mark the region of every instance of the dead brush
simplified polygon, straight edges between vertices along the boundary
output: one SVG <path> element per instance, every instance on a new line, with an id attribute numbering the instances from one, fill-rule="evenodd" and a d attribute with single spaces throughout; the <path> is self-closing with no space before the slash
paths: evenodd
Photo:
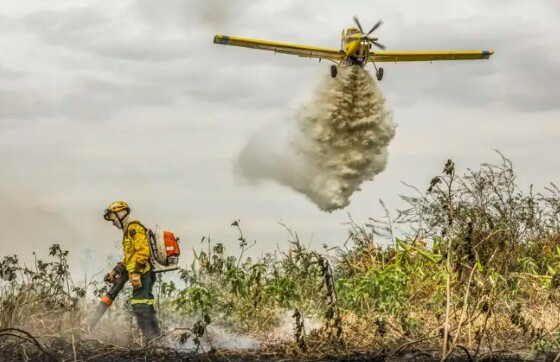
<path id="1" fill-rule="evenodd" d="M 56 349 L 44 347 L 44 341 L 48 340 L 69 338 L 75 341 L 81 327 L 80 322 L 82 311 L 79 304 L 85 296 L 85 287 L 76 286 L 70 276 L 67 260 L 68 251 L 63 251 L 57 243 L 49 248 L 49 256 L 53 261 L 46 261 L 35 258 L 32 267 L 22 265 L 16 256 L 4 257 L 0 264 L 0 277 L 4 280 L 0 282 L 0 301 L 2 308 L 0 315 L 0 342 L 4 347 L 11 346 L 21 353 L 25 353 L 26 343 L 37 347 L 40 353 L 45 354 L 53 360 L 57 354 Z"/>
<path id="2" fill-rule="evenodd" d="M 367 351 L 372 358 L 396 358 L 411 350 L 437 351 L 438 358 L 498 359 L 503 351 L 519 352 L 529 359 L 546 358 L 553 360 L 560 350 L 560 202 L 560 191 L 553 184 L 540 193 L 520 191 L 510 162 L 503 157 L 498 165 L 484 164 L 477 170 L 468 170 L 461 176 L 452 161 L 445 162 L 442 174 L 433 178 L 425 191 L 412 187 L 416 194 L 402 197 L 410 206 L 392 218 L 387 210 L 384 220 L 371 219 L 365 226 L 350 221 L 348 241 L 334 252 L 320 252 L 301 242 L 297 234 L 289 229 L 289 248 L 256 256 L 247 254 L 252 245 L 242 231 L 239 220 L 231 224 L 238 232 L 236 256 L 228 255 L 224 245 L 204 238 L 191 266 L 181 271 L 181 283 L 161 283 L 157 315 L 181 318 L 184 339 L 195 340 L 206 350 L 206 340 L 213 328 L 219 328 L 259 340 L 263 352 L 290 353 L 296 348 L 300 357 L 324 358 L 329 354 Z M 0 316 L 0 326 L 12 328 L 30 326 L 37 341 L 50 352 L 45 342 L 57 340 L 55 355 L 70 359 L 86 345 L 75 332 L 78 327 L 59 317 L 78 310 L 84 287 L 76 287 L 69 276 L 64 252 L 54 247 L 51 262 L 38 262 L 31 268 L 21 267 L 15 257 L 4 257 L 0 270 L 4 282 L 0 294 L 3 310 Z M 33 349 L 43 353 L 30 337 L 20 333 L 18 337 L 0 334 L 0 347 Z M 286 320 L 289 327 L 295 325 L 286 335 L 281 335 Z M 146 359 L 156 350 L 147 348 L 142 355 Z M 124 348 L 119 356 L 128 358 L 130 349 Z M 66 327 L 65 333 L 60 333 L 61 320 Z M 105 356 L 115 356 L 115 346 Z M 390 246 L 381 247 L 384 238 Z"/>
<path id="3" fill-rule="evenodd" d="M 319 265 L 323 280 L 323 286 L 325 294 L 326 308 L 324 313 L 325 323 L 323 330 L 329 340 L 335 343 L 335 346 L 344 348 L 345 346 L 343 332 L 342 319 L 339 308 L 335 286 L 335 282 L 329 262 L 325 257 L 317 253 L 315 256 Z"/>
<path id="4" fill-rule="evenodd" d="M 305 330 L 304 319 L 299 309 L 296 308 L 292 317 L 295 321 L 294 332 L 294 337 L 299 350 L 303 352 L 307 352 L 307 347 L 305 339 Z"/>
<path id="5" fill-rule="evenodd" d="M 16 256 L 5 257 L 0 264 L 0 277 L 4 280 L 0 294 L 3 310 L 11 312 L 0 314 L 0 328 L 19 327 L 24 326 L 39 329 L 45 326 L 45 319 L 51 318 L 58 319 L 58 315 L 71 311 L 77 311 L 79 302 L 85 295 L 85 287 L 79 287 L 75 285 L 70 276 L 67 260 L 68 251 L 63 251 L 57 243 L 49 248 L 49 254 L 54 260 L 48 262 L 35 258 L 33 267 L 22 266 Z"/>

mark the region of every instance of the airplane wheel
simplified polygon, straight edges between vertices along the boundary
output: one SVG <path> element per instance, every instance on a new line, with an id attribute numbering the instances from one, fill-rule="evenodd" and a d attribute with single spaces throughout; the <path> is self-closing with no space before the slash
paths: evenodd
<path id="1" fill-rule="evenodd" d="M 380 81 L 381 81 L 383 77 L 384 72 L 383 68 L 379 68 L 377 72 L 376 71 L 376 76 L 379 82 Z"/>
<path id="2" fill-rule="evenodd" d="M 334 78 L 337 76 L 337 66 L 335 65 L 331 65 L 330 70 L 331 77 Z"/>

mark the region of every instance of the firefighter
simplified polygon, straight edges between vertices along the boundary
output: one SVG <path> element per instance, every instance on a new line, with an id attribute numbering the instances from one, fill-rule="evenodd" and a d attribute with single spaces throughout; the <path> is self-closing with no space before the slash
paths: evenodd
<path id="1" fill-rule="evenodd" d="M 128 275 L 128 279 L 133 289 L 133 295 L 131 300 L 131 304 L 139 327 L 146 339 L 150 340 L 160 335 L 159 327 L 154 306 L 154 298 L 152 291 L 155 280 L 155 275 L 149 261 L 151 252 L 146 228 L 137 220 L 130 217 L 130 209 L 127 203 L 123 201 L 117 201 L 110 204 L 104 214 L 104 219 L 111 222 L 115 226 L 123 231 L 123 245 L 124 257 L 122 261 L 118 263 L 112 271 L 108 273 L 105 279 L 111 283 L 114 279 L 115 275 L 119 275 L 126 270 Z"/>

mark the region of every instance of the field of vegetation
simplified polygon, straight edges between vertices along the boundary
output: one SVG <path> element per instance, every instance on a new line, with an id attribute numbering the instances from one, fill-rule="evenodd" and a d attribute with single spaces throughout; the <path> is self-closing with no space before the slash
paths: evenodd
<path id="1" fill-rule="evenodd" d="M 68 253 L 55 244 L 50 247 L 50 260 L 37 260 L 32 267 L 22 265 L 16 256 L 5 256 L 1 263 L 0 360 L 183 360 L 190 358 L 201 360 L 427 360 L 560 360 L 560 191 L 553 183 L 539 191 L 519 189 L 510 161 L 502 157 L 497 165 L 484 164 L 459 176 L 451 160 L 444 165 L 443 172 L 422 189 L 408 186 L 408 195 L 402 195 L 409 207 L 362 225 L 348 222 L 348 239 L 341 241 L 341 247 L 313 251 L 287 226 L 291 246 L 254 259 L 246 255 L 254 243 L 244 235 L 239 220 L 231 225 L 239 231 L 238 249 L 227 251 L 223 245 L 204 237 L 192 265 L 180 271 L 180 280 L 160 281 L 156 287 L 158 315 L 166 334 L 150 343 L 141 342 L 124 292 L 95 332 L 89 333 L 85 323 L 88 313 L 105 287 L 101 282 L 73 282 L 67 261 Z M 220 342 L 220 334 L 240 337 L 229 344 Z"/>

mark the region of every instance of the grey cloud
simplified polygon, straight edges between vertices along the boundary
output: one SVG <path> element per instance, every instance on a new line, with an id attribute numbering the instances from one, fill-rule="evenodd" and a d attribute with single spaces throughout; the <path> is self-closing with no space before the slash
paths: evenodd
<path id="1" fill-rule="evenodd" d="M 79 50 L 93 53 L 99 56 L 110 57 L 132 61 L 146 61 L 150 62 L 170 60 L 184 58 L 188 51 L 188 43 L 186 38 L 172 39 L 160 38 L 157 33 L 145 31 L 135 35 L 136 29 L 126 29 L 133 22 L 131 15 L 111 16 L 104 14 L 98 9 L 90 8 L 72 8 L 58 11 L 45 11 L 32 14 L 23 20 L 26 31 L 35 35 L 50 44 L 67 47 L 75 51 Z"/>
<path id="2" fill-rule="evenodd" d="M 404 24 L 400 35 L 404 38 L 392 39 L 397 45 L 390 49 L 492 49 L 496 52 L 489 61 L 471 62 L 441 63 L 413 65 L 408 64 L 388 65 L 390 72 L 387 78 L 388 90 L 394 92 L 400 99 L 400 104 L 413 104 L 415 99 L 431 100 L 473 106 L 499 104 L 509 109 L 533 111 L 543 109 L 560 109 L 560 88 L 556 85 L 560 75 L 560 62 L 555 58 L 551 46 L 560 43 L 560 37 L 543 26 L 519 18 L 499 19 L 481 17 L 476 19 L 466 19 L 452 22 Z M 404 72 L 407 76 L 390 79 L 393 72 Z M 414 74 L 425 70 L 425 74 Z"/>
<path id="3" fill-rule="evenodd" d="M 41 44 L 40 52 L 44 55 L 61 59 L 57 47 L 64 47 L 64 64 L 58 63 L 50 70 L 46 79 L 36 78 L 36 74 L 27 74 L 27 81 L 3 91 L 1 116 L 31 118 L 55 116 L 62 117 L 80 117 L 86 119 L 106 119 L 118 112 L 136 107 L 168 105 L 183 97 L 227 106 L 239 102 L 258 104 L 262 107 L 278 107 L 286 103 L 280 95 L 289 96 L 287 92 L 290 84 L 285 77 L 278 81 L 278 72 L 295 81 L 302 75 L 306 65 L 298 60 L 284 63 L 296 65 L 287 67 L 276 61 L 271 53 L 262 54 L 243 49 L 230 49 L 212 44 L 212 33 L 206 29 L 180 33 L 159 32 L 156 26 L 168 19 L 168 23 L 180 23 L 179 19 L 192 18 L 197 14 L 185 14 L 180 10 L 184 2 L 171 2 L 171 9 L 153 5 L 156 22 L 146 22 L 148 28 L 140 26 L 142 33 L 131 36 L 135 32 L 129 28 L 140 18 L 146 20 L 149 13 L 147 3 L 139 3 L 130 7 L 130 13 L 123 17 L 103 13 L 99 8 L 75 8 L 37 12 L 21 19 L 27 32 L 34 35 Z M 263 87 L 269 88 L 270 92 L 256 92 Z M 229 12 L 237 9 L 228 4 Z M 203 7 L 199 1 L 194 8 Z M 188 23 L 180 24 L 187 29 Z"/>
<path id="4" fill-rule="evenodd" d="M 19 71 L 15 71 L 4 67 L 0 65 L 0 80 L 5 81 L 17 81 L 22 79 L 25 75 L 25 73 Z"/>
<path id="5" fill-rule="evenodd" d="M 213 28 L 236 23 L 242 20 L 245 13 L 250 10 L 255 3 L 249 0 L 193 0 L 189 1 L 183 0 L 166 0 L 156 3 L 150 0 L 142 0 L 134 2 L 130 7 L 130 10 L 136 13 L 143 22 L 150 25 L 155 30 L 160 29 L 180 29 L 185 32 L 192 32 L 194 27 L 204 26 Z"/>
<path id="6" fill-rule="evenodd" d="M 271 54 L 242 49 L 222 47 L 211 44 L 212 30 L 220 26 L 245 35 L 323 45 L 328 42 L 338 43 L 338 29 L 332 31 L 337 36 L 334 40 L 323 31 L 309 32 L 311 19 L 315 19 L 312 7 L 241 2 L 199 0 L 192 2 L 169 0 L 163 4 L 144 1 L 133 3 L 121 14 L 106 14 L 96 8 L 76 8 L 36 13 L 24 20 L 28 30 L 48 43 L 75 51 L 85 51 L 91 54 L 92 69 L 128 79 L 118 83 L 112 83 L 97 75 L 97 82 L 108 82 L 101 94 L 79 73 L 73 83 L 76 88 L 64 101 L 76 110 L 81 109 L 87 117 L 94 117 L 97 109 L 102 119 L 119 110 L 140 103 L 157 105 L 168 104 L 181 97 L 220 103 L 235 102 L 258 103 L 259 107 L 278 106 L 289 97 L 289 82 L 283 88 L 276 85 L 289 78 L 294 83 L 316 65 L 308 60 L 296 59 L 278 59 Z M 549 45 L 556 40 L 542 29 L 519 18 L 496 18 L 491 16 L 449 21 L 432 19 L 430 23 L 412 23 L 404 21 L 398 14 L 391 14 L 382 33 L 391 49 L 493 48 L 497 51 L 491 60 L 474 64 L 467 62 L 413 65 L 407 64 L 387 65 L 388 75 L 382 86 L 394 97 L 396 104 L 409 106 L 419 99 L 473 106 L 499 103 L 509 108 L 529 110 L 543 108 L 552 109 L 557 107 L 558 89 L 555 85 L 560 66 L 550 55 Z M 34 103 L 43 112 L 49 110 Z M 212 14 L 219 20 L 213 23 Z M 549 37 L 538 43 L 534 40 Z M 206 24 L 201 29 L 197 24 Z"/>
<path id="7" fill-rule="evenodd" d="M 72 82 L 56 81 L 37 84 L 24 83 L 20 85 L 0 88 L 0 118 L 38 119 L 52 117 L 59 118 L 94 119 L 106 119 L 117 112 L 128 109 L 132 105 L 138 105 L 145 106 L 170 104 L 174 98 L 167 95 L 158 87 L 130 82 L 124 82 L 102 80 L 98 78 L 81 76 L 78 80 Z"/>

